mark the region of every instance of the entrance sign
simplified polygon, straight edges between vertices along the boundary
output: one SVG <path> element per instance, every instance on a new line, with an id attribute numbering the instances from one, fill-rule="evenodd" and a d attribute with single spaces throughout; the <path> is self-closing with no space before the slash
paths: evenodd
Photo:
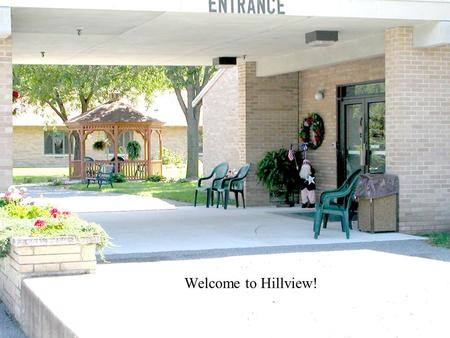
<path id="1" fill-rule="evenodd" d="M 276 14 L 283 15 L 285 14 L 284 7 L 284 3 L 280 0 L 209 0 L 209 12 L 214 13 L 246 14 L 267 14 L 271 15 Z"/>

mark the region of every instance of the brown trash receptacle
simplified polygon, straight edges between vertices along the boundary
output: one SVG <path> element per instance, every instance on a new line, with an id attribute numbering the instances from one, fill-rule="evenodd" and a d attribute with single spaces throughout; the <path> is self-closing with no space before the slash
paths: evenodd
<path id="1" fill-rule="evenodd" d="M 358 229 L 362 231 L 373 232 L 377 232 L 398 231 L 398 194 L 388 196 L 374 199 L 360 198 L 358 208 Z"/>
<path id="2" fill-rule="evenodd" d="M 362 231 L 373 232 L 379 232 L 398 231 L 398 196 L 399 188 L 398 177 L 393 175 L 377 174 L 366 174 L 361 176 L 355 195 L 359 198 L 358 211 L 358 229 Z"/>

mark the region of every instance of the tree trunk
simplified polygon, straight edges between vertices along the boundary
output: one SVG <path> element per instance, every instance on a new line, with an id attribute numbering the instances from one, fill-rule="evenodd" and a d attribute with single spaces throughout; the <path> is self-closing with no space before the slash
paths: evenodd
<path id="1" fill-rule="evenodd" d="M 188 114 L 187 123 L 187 160 L 186 179 L 194 179 L 198 178 L 198 162 L 199 158 L 198 156 L 199 150 L 199 126 L 198 119 L 193 118 L 193 114 Z"/>

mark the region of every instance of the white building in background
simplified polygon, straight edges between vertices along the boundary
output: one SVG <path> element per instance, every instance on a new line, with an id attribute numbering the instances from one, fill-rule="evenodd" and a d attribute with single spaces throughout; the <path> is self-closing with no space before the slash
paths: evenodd
<path id="1" fill-rule="evenodd" d="M 13 167 L 67 167 L 69 148 L 66 127 L 60 118 L 49 108 L 41 112 L 34 112 L 29 108 L 13 116 Z M 167 91 L 156 95 L 150 106 L 146 105 L 143 99 L 136 104 L 136 109 L 143 112 L 148 116 L 164 122 L 163 130 L 164 142 L 163 147 L 185 159 L 187 154 L 187 141 L 186 120 L 174 93 Z M 92 143 L 99 139 L 104 139 L 105 136 L 94 132 L 87 140 L 86 155 L 95 159 L 105 159 L 106 154 L 93 150 Z M 133 131 L 122 134 L 120 147 L 125 148 L 128 141 L 134 139 Z M 76 116 L 78 112 L 74 112 L 71 117 Z"/>

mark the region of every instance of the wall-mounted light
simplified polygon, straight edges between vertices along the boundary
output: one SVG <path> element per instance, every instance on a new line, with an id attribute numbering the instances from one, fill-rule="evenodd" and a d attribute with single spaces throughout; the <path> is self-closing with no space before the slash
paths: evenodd
<path id="1" fill-rule="evenodd" d="M 324 94 L 325 90 L 323 89 L 318 89 L 314 95 L 315 100 L 317 101 L 321 101 L 323 100 L 325 96 Z"/>
<path id="2" fill-rule="evenodd" d="M 82 29 L 80 28 L 75 30 L 77 31 L 77 34 L 79 36 L 81 36 L 82 32 Z"/>
<path id="3" fill-rule="evenodd" d="M 44 58 L 45 57 L 45 53 L 47 52 L 44 51 L 39 52 L 41 53 L 41 57 Z"/>

